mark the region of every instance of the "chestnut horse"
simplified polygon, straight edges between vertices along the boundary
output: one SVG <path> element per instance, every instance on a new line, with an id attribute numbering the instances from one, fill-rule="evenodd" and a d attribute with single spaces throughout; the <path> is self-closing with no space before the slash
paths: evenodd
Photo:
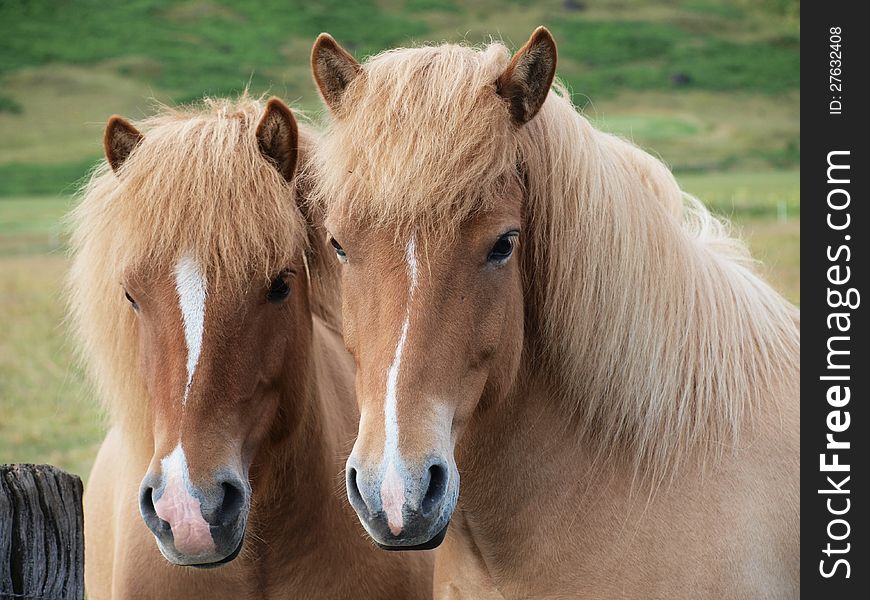
<path id="1" fill-rule="evenodd" d="M 452 45 L 393 50 L 359 63 L 325 33 L 317 40 L 311 57 L 315 79 L 333 118 L 315 150 L 313 202 L 323 207 L 326 227 L 342 267 L 343 337 L 357 364 L 356 389 L 361 411 L 358 438 L 345 467 L 348 496 L 367 532 L 384 548 L 437 547 L 435 590 L 439 598 L 793 598 L 798 596 L 799 325 L 797 311 L 758 276 L 744 246 L 696 200 L 686 197 L 665 165 L 622 139 L 597 131 L 578 112 L 555 77 L 556 45 L 548 31 L 540 27 L 513 58 L 499 42 L 482 49 Z"/>
<path id="2" fill-rule="evenodd" d="M 353 367 L 338 333 L 335 267 L 322 260 L 325 238 L 294 177 L 297 165 L 307 162 L 314 137 L 277 98 L 263 104 L 246 96 L 236 102 L 212 100 L 202 109 L 168 111 L 141 124 L 144 133 L 118 116 L 109 120 L 104 139 L 107 163 L 94 174 L 75 213 L 74 258 L 70 279 L 72 312 L 85 356 L 110 414 L 110 428 L 93 467 L 85 498 L 87 587 L 89 598 L 431 598 L 431 560 L 427 556 L 386 555 L 367 540 L 337 486 L 358 416 L 352 390 Z"/>

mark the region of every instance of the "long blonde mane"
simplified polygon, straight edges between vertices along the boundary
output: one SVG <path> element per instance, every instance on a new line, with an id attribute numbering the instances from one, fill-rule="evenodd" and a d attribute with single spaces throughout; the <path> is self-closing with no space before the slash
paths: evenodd
<path id="1" fill-rule="evenodd" d="M 208 98 L 202 107 L 181 109 L 163 108 L 158 115 L 136 124 L 145 137 L 115 174 L 104 161 L 93 173 L 71 215 L 73 261 L 68 280 L 70 311 L 81 352 L 114 422 L 144 432 L 151 416 L 139 371 L 138 338 L 135 316 L 126 302 L 121 284 L 129 270 L 169 270 L 182 254 L 192 254 L 214 282 L 216 292 L 264 282 L 305 253 L 312 280 L 312 306 L 315 313 L 334 326 L 338 313 L 338 291 L 334 260 L 323 260 L 322 234 L 307 225 L 297 205 L 297 195 L 304 192 L 288 184 L 260 152 L 254 131 L 264 110 L 264 103 L 245 95 L 235 101 Z M 303 164 L 311 154 L 315 139 L 311 129 L 301 126 L 299 156 Z"/>
<path id="2" fill-rule="evenodd" d="M 525 275 L 526 355 L 554 391 L 578 440 L 602 454 L 623 456 L 657 476 L 691 455 L 702 457 L 735 447 L 752 409 L 796 374 L 799 354 L 797 311 L 758 276 L 746 249 L 701 203 L 683 194 L 669 170 L 659 161 L 624 140 L 595 130 L 571 103 L 564 87 L 557 83 L 537 117 L 519 130 L 511 123 L 506 103 L 496 95 L 495 82 L 510 60 L 507 48 L 497 42 L 482 49 L 453 45 L 394 50 L 370 59 L 347 89 L 337 115 L 316 149 L 316 199 L 348 219 L 374 227 L 412 227 L 433 233 L 454 232 L 471 215 L 500 201 L 505 182 L 516 177 L 526 192 L 522 261 Z"/>

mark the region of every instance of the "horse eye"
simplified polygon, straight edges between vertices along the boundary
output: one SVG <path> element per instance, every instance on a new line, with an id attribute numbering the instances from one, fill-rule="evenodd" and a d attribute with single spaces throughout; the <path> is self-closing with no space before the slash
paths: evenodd
<path id="1" fill-rule="evenodd" d="M 130 294 L 125 290 L 125 296 L 127 300 L 131 305 L 133 309 L 138 311 L 139 310 L 139 306 L 138 304 Z"/>
<path id="2" fill-rule="evenodd" d="M 502 235 L 493 246 L 488 256 L 488 262 L 498 265 L 503 264 L 511 257 L 516 243 L 516 239 L 519 233 L 518 231 L 512 231 Z"/>
<path id="3" fill-rule="evenodd" d="M 290 286 L 287 280 L 288 276 L 288 272 L 285 271 L 280 274 L 272 281 L 266 297 L 267 301 L 274 304 L 280 303 L 287 299 L 290 293 Z"/>
<path id="4" fill-rule="evenodd" d="M 345 252 L 339 243 L 332 237 L 330 237 L 330 243 L 334 249 L 338 258 L 340 262 L 344 263 L 347 262 L 347 256 Z"/>

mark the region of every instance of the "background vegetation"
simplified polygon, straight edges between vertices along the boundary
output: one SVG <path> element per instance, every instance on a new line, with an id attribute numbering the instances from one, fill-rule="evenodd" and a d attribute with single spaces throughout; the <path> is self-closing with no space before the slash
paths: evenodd
<path id="1" fill-rule="evenodd" d="M 559 75 L 575 93 L 574 100 L 597 125 L 630 138 L 671 165 L 685 187 L 735 223 L 774 282 L 792 301 L 799 302 L 799 3 L 795 0 L 546 0 L 542 1 L 372 0 L 310 2 L 299 0 L 128 0 L 116 3 L 91 0 L 3 0 L 0 4 L 0 462 L 49 462 L 86 476 L 103 428 L 88 386 L 76 365 L 64 325 L 65 233 L 60 219 L 72 204 L 76 184 L 100 156 L 101 131 L 108 116 L 116 112 L 136 119 L 153 112 L 154 102 L 187 103 L 204 95 L 233 95 L 248 86 L 256 93 L 271 92 L 316 116 L 320 110 L 307 62 L 313 38 L 327 30 L 360 58 L 393 46 L 446 40 L 479 43 L 496 37 L 515 50 L 539 23 L 551 27 L 560 50 Z"/>

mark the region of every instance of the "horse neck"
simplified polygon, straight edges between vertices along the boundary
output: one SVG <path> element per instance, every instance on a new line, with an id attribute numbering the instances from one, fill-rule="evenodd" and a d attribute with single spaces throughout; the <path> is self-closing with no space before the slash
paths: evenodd
<path id="1" fill-rule="evenodd" d="M 636 465 L 656 470 L 675 465 L 692 450 L 715 455 L 735 446 L 746 414 L 797 371 L 799 340 L 795 309 L 757 276 L 741 242 L 734 240 L 700 203 L 683 208 L 683 195 L 672 175 L 660 162 L 626 142 L 594 130 L 569 104 L 557 102 L 545 123 L 530 135 L 526 150 L 536 157 L 530 164 L 530 210 L 538 232 L 530 257 L 534 273 L 527 279 L 525 355 L 545 368 L 524 371 L 539 380 L 552 397 L 545 407 L 587 450 L 621 454 Z M 536 179 L 534 169 L 550 176 Z M 577 151 L 564 150 L 572 143 Z"/>
<path id="2" fill-rule="evenodd" d="M 295 514 L 302 515 L 304 521 L 330 504 L 324 501 L 325 496 L 332 498 L 340 468 L 341 441 L 350 437 L 352 431 L 350 421 L 344 419 L 345 413 L 353 413 L 353 397 L 342 397 L 331 388 L 324 388 L 321 379 L 338 379 L 351 376 L 339 370 L 335 363 L 341 359 L 335 355 L 335 343 L 330 339 L 337 335 L 314 317 L 313 322 L 312 342 L 303 357 L 295 354 L 281 387 L 280 408 L 265 440 L 255 457 L 251 475 L 256 505 L 267 505 L 266 514 L 281 514 L 284 522 Z"/>
<path id="3" fill-rule="evenodd" d="M 513 387 L 501 398 L 482 398 L 481 402 L 486 408 L 478 411 L 457 444 L 456 458 L 462 473 L 461 503 L 464 511 L 474 516 L 476 522 L 492 533 L 500 530 L 503 511 L 495 507 L 528 505 L 532 497 L 543 506 L 556 497 L 572 498 L 571 511 L 582 509 L 580 490 L 592 482 L 596 464 L 593 456 L 584 444 L 578 444 L 576 431 L 568 425 L 557 403 L 558 392 L 538 367 L 533 359 L 529 359 L 521 369 Z"/>

